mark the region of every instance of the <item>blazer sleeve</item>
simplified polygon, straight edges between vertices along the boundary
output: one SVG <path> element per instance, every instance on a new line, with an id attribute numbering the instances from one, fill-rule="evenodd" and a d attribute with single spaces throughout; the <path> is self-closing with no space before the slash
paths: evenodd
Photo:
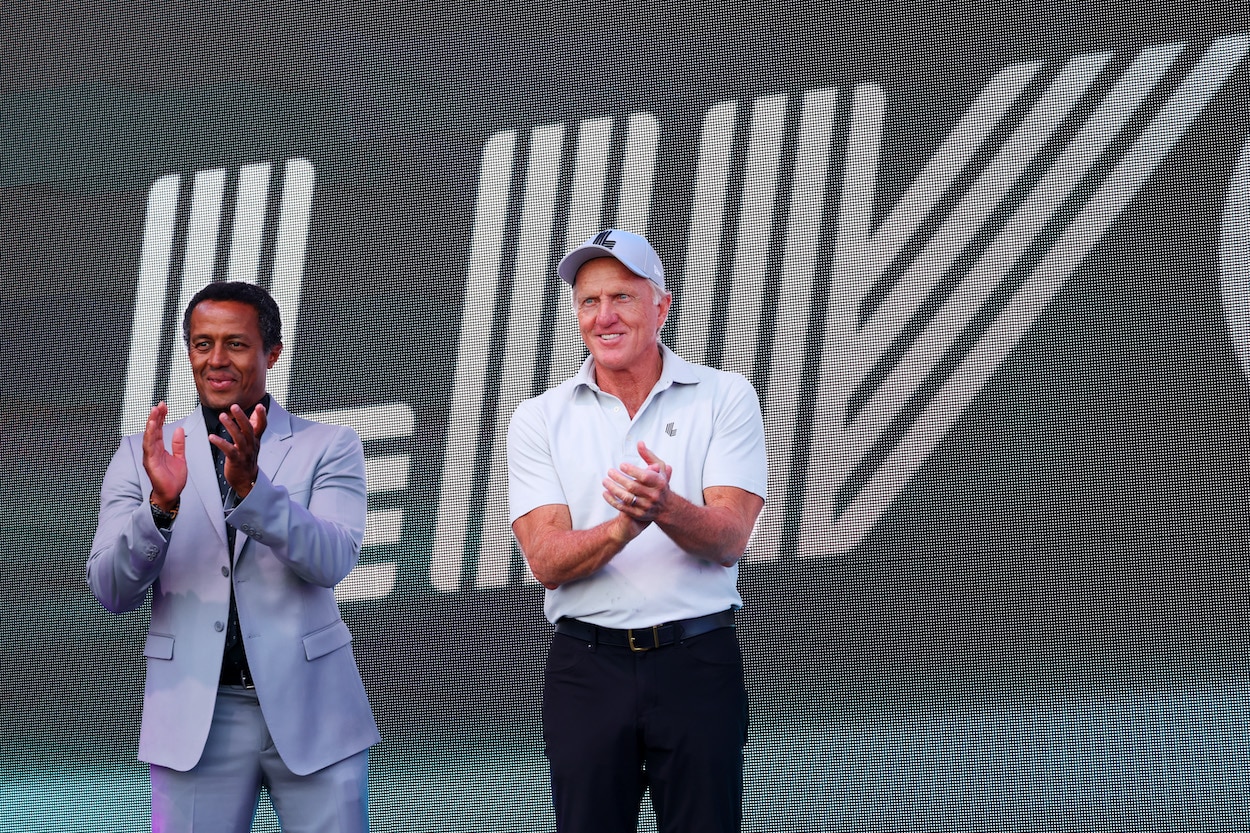
<path id="1" fill-rule="evenodd" d="M 227 522 L 256 542 L 267 547 L 297 575 L 308 582 L 325 587 L 334 587 L 356 566 L 360 557 L 367 511 L 367 494 L 363 445 L 353 429 L 341 426 L 318 426 L 332 433 L 315 466 L 307 505 L 293 498 L 287 487 L 273 482 L 262 470 L 250 493 L 227 514 Z"/>
<path id="2" fill-rule="evenodd" d="M 108 611 L 121 614 L 141 607 L 164 564 L 169 544 L 167 537 L 155 525 L 148 503 L 147 493 L 150 489 L 141 461 L 141 445 L 136 435 L 124 438 L 111 460 L 102 483 L 99 518 L 86 569 L 87 581 L 94 595 Z"/>

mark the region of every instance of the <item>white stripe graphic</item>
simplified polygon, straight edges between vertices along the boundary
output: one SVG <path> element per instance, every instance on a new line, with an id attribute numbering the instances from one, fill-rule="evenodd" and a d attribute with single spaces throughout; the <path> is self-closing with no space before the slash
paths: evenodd
<path id="1" fill-rule="evenodd" d="M 799 491 L 802 505 L 798 551 L 803 554 L 824 552 L 827 542 L 815 537 L 814 517 L 824 518 L 830 486 L 827 471 L 810 463 L 814 460 L 838 459 L 842 451 L 837 447 L 850 394 L 871 366 L 858 352 L 859 307 L 868 292 L 931 212 L 1035 76 L 1041 64 L 1032 62 L 1006 67 L 990 80 L 880 225 L 872 232 L 881 131 L 886 101 L 884 91 L 872 84 L 856 88 L 845 158 L 835 255 L 820 361 L 819 388 L 821 394 L 812 416 L 811 440 L 814 448 L 826 449 L 823 456 L 809 450 L 806 488 Z"/>
<path id="2" fill-rule="evenodd" d="M 271 168 L 270 163 L 258 163 L 241 167 L 239 174 L 227 277 L 228 280 L 256 283 L 258 279 L 263 235 L 268 204 L 268 197 Z"/>
<path id="3" fill-rule="evenodd" d="M 737 116 L 737 101 L 726 101 L 712 107 L 705 116 L 702 129 L 695 193 L 692 202 L 684 276 L 680 287 L 681 299 L 677 333 L 673 342 L 676 352 L 694 361 L 704 361 L 706 357 L 708 328 L 711 315 L 711 302 L 720 261 L 721 241 L 728 176 L 734 145 L 733 139 Z"/>
<path id="4" fill-rule="evenodd" d="M 480 166 L 473 239 L 470 251 L 460 328 L 454 391 L 448 417 L 436 531 L 430 557 L 430 579 L 432 586 L 443 591 L 459 589 L 472 489 L 473 461 L 486 427 L 482 423 L 491 330 L 499 278 L 516 135 L 512 130 L 493 135 L 484 146 Z"/>
<path id="5" fill-rule="evenodd" d="M 833 548 L 842 553 L 855 544 L 873 525 L 979 391 L 1008 356 L 1054 296 L 1186 130 L 1246 54 L 1247 38 L 1235 37 L 1218 42 L 1211 47 L 1123 157 L 1059 239 L 938 392 L 838 520 Z M 1157 61 L 1169 50 L 1165 48 L 1146 54 Z"/>
<path id="6" fill-rule="evenodd" d="M 601 176 L 583 178 L 575 175 L 574 194 L 566 229 L 566 249 L 571 249 L 608 225 L 646 235 L 649 218 L 653 166 L 658 138 L 658 124 L 650 113 L 635 113 L 629 118 L 616 219 L 612 221 L 603 219 L 602 203 L 607 181 Z M 559 304 L 556 310 L 551 356 L 545 389 L 556 385 L 575 374 L 586 352 L 570 304 Z M 584 122 L 579 139 L 577 171 L 580 175 L 583 156 L 593 156 L 597 171 L 600 165 L 605 172 L 611 135 L 586 134 L 586 125 L 604 122 L 610 126 L 610 120 Z M 571 298 L 569 291 L 557 278 L 555 282 L 562 296 Z M 595 188 L 595 196 L 581 194 Z"/>
<path id="7" fill-rule="evenodd" d="M 397 574 L 397 565 L 393 562 L 381 562 L 359 565 L 335 587 L 335 599 L 341 601 L 382 598 L 390 594 L 395 586 Z M 366 547 L 372 543 L 366 541 Z"/>
<path id="8" fill-rule="evenodd" d="M 170 336 L 167 343 L 171 345 L 170 377 L 166 399 L 171 418 L 185 416 L 194 405 L 197 396 L 181 330 L 182 314 L 192 297 L 212 280 L 215 261 L 226 170 L 221 168 L 197 172 L 194 181 L 188 224 L 186 248 L 183 263 L 180 297 L 170 327 Z"/>
<path id="9" fill-rule="evenodd" d="M 612 118 L 585 120 L 580 125 L 564 247 L 570 249 L 599 231 L 603 224 L 603 205 L 612 135 Z M 560 383 L 574 373 L 584 353 L 576 320 L 567 303 L 558 303 L 553 326 L 553 342 L 546 387 Z M 569 295 L 568 290 L 561 285 L 558 290 L 562 301 Z"/>
<path id="10" fill-rule="evenodd" d="M 923 251 L 907 269 L 881 305 L 861 327 L 857 336 L 857 355 L 865 370 L 870 369 L 922 304 L 953 263 L 998 207 L 1057 129 L 1109 61 L 1109 55 L 1093 55 L 1076 58 L 1059 74 L 1002 146 L 939 228 L 925 244 Z M 878 280 L 881 273 L 873 273 L 872 280 Z"/>
<path id="11" fill-rule="evenodd" d="M 410 437 L 415 429 L 415 416 L 410 406 L 401 402 L 355 408 L 327 410 L 302 414 L 303 418 L 322 423 L 348 426 L 354 429 L 363 442 Z M 360 563 L 336 589 L 336 598 L 341 601 L 385 597 L 393 591 L 397 574 L 397 564 L 393 562 Z M 367 489 L 369 495 L 407 491 L 410 482 L 411 458 L 408 454 L 365 457 Z M 392 545 L 401 541 L 406 510 L 403 506 L 368 511 L 363 548 Z"/>
<path id="12" fill-rule="evenodd" d="M 287 161 L 285 168 L 284 185 L 275 243 L 271 285 L 269 290 L 281 311 L 284 352 L 267 376 L 268 390 L 282 402 L 288 398 L 290 370 L 297 347 L 296 337 L 308 236 L 311 216 L 311 205 L 315 182 L 315 169 L 307 159 L 295 158 Z"/>
<path id="13" fill-rule="evenodd" d="M 884 93 L 874 85 L 857 88 L 844 171 L 833 280 L 826 323 L 822 387 L 828 403 L 817 409 L 817 434 L 833 436 L 840 432 L 848 395 L 871 366 L 861 354 L 857 336 L 860 303 L 963 170 L 1035 75 L 1040 65 L 1031 63 L 1005 68 L 991 80 L 876 231 L 870 231 L 874 209 L 881 128 L 885 104 Z"/>
<path id="14" fill-rule="evenodd" d="M 571 248 L 600 230 L 604 193 L 606 187 L 613 120 L 609 118 L 600 118 L 581 122 L 579 126 L 577 148 L 574 164 L 574 174 L 568 214 L 566 247 Z"/>
<path id="15" fill-rule="evenodd" d="M 366 475 L 369 493 L 392 491 L 407 488 L 409 482 L 410 466 L 410 457 L 406 455 L 375 456 L 366 460 Z"/>
<path id="16" fill-rule="evenodd" d="M 936 365 L 1046 225 L 1142 103 L 1182 50 L 1176 47 L 1144 53 L 1104 99 L 991 244 L 900 361 L 844 433 L 843 477 L 857 464 Z M 950 264 L 943 262 L 938 268 L 943 270 Z"/>
<path id="17" fill-rule="evenodd" d="M 437 530 L 431 554 L 430 584 L 443 591 L 459 590 L 463 577 L 467 526 L 475 485 L 470 479 L 486 453 L 489 473 L 481 487 L 487 501 L 474 579 L 478 588 L 507 585 L 519 559 L 506 518 L 506 431 L 513 409 L 534 391 L 538 356 L 550 350 L 549 375 L 537 386 L 540 390 L 573 374 L 584 352 L 571 310 L 559 303 L 551 344 L 538 344 L 544 295 L 553 288 L 568 293 L 552 270 L 561 253 L 552 250 L 560 173 L 565 156 L 564 125 L 558 124 L 533 129 L 519 225 L 514 233 L 517 244 L 503 358 L 496 367 L 486 367 L 496 288 L 505 269 L 502 259 L 515 141 L 514 132 L 496 134 L 483 150 L 471 265 L 468 276 L 452 415 L 482 413 L 487 380 L 500 379 L 494 425 L 478 424 L 476 433 L 462 436 L 449 425 Z M 570 248 L 590 236 L 602 226 L 613 130 L 611 118 L 582 121 L 578 129 L 565 238 Z M 628 120 L 616 226 L 644 232 L 647 220 L 658 128 L 653 115 L 638 112 Z M 476 357 L 466 356 L 466 337 L 481 329 Z"/>
<path id="18" fill-rule="evenodd" d="M 1250 141 L 1244 146 L 1228 187 L 1222 224 L 1220 263 L 1222 275 L 1221 286 L 1225 322 L 1244 374 L 1250 377 Z"/>
<path id="19" fill-rule="evenodd" d="M 506 438 L 508 423 L 516 406 L 530 395 L 534 377 L 536 349 L 544 291 L 550 276 L 551 238 L 564 137 L 564 125 L 558 124 L 535 129 L 532 134 L 524 200 L 522 208 L 505 349 L 494 425 L 489 447 L 490 471 L 485 487 L 488 503 L 495 494 L 506 494 Z M 513 541 L 504 506 L 491 503 L 484 514 L 477 566 L 477 587 L 494 587 L 507 585 L 513 557 Z"/>
<path id="20" fill-rule="evenodd" d="M 303 413 L 301 417 L 317 422 L 348 426 L 354 429 L 363 442 L 411 436 L 415 427 L 415 416 L 410 406 L 402 401 L 382 404 L 343 409 L 334 409 Z"/>
<path id="21" fill-rule="evenodd" d="M 654 169 L 659 137 L 658 123 L 652 114 L 644 112 L 631 114 L 627 129 L 627 140 L 621 174 L 622 185 L 617 207 L 616 219 L 613 225 L 617 228 L 645 234 L 649 224 Z M 580 242 L 581 238 L 569 242 Z"/>
<path id="22" fill-rule="evenodd" d="M 857 87 L 846 158 L 836 248 L 835 288 L 845 288 L 854 293 L 846 298 L 854 312 L 876 279 L 881 275 L 915 233 L 1036 74 L 1041 64 L 1027 63 L 1004 68 L 986 86 L 874 233 L 870 231 L 874 208 L 875 182 L 885 98 L 884 92 L 873 84 Z"/>
<path id="23" fill-rule="evenodd" d="M 737 372 L 751 379 L 753 374 L 763 309 L 769 289 L 765 282 L 771 251 L 779 166 L 786 121 L 787 96 L 777 95 L 758 99 L 754 105 L 738 221 L 730 288 L 728 293 L 729 305 L 725 320 L 721 369 Z"/>
<path id="24" fill-rule="evenodd" d="M 1007 67 L 992 78 L 874 233 L 871 229 L 885 97 L 880 88 L 869 84 L 856 90 L 845 160 L 835 258 L 821 354 L 820 394 L 813 414 L 806 487 L 801 491 L 802 509 L 798 550 L 803 555 L 824 552 L 827 543 L 818 533 L 828 514 L 828 500 L 846 473 L 841 442 L 849 397 L 876 358 L 864 355 L 859 333 L 859 307 L 864 298 L 934 208 L 1039 71 L 1038 62 Z"/>
<path id="25" fill-rule="evenodd" d="M 1109 60 L 1109 56 L 1101 55 L 1075 58 L 1041 96 L 892 289 L 884 302 L 851 338 L 859 371 L 828 383 L 821 391 L 830 396 L 825 407 L 841 409 L 845 420 L 847 402 L 860 378 L 872 367 L 989 218 Z M 829 445 L 830 434 L 813 436 L 813 448 L 823 452 L 819 483 L 811 483 L 805 499 L 803 555 L 816 554 L 823 541 L 815 540 L 812 525 L 828 519 L 830 500 L 925 378 L 929 369 L 909 354 L 890 374 L 887 392 L 872 399 L 870 404 L 836 435 L 836 453 Z M 991 261 L 997 272 L 989 277 L 975 273 L 965 276 L 960 286 L 970 287 L 984 300 L 1015 261 Z M 923 337 L 934 344 L 933 364 L 939 361 L 960 331 L 931 322 Z M 1039 214 L 1037 204 L 1026 201 L 1023 215 L 1041 221 L 1032 229 L 1035 235 L 1058 204 Z M 1017 258 L 1024 251 L 1032 237 L 1014 238 Z M 843 326 L 858 318 L 857 310 L 844 308 Z M 1122 120 L 1104 124 L 1112 135 L 1119 130 Z M 970 319 L 979 308 L 979 304 L 961 309 Z M 1150 80 L 1139 85 L 1143 96 L 1154 83 Z M 1106 113 L 1098 111 L 1090 121 L 1106 118 Z"/>
<path id="26" fill-rule="evenodd" d="M 119 432 L 124 435 L 142 431 L 155 400 L 156 375 L 158 367 L 157 356 L 159 350 L 177 214 L 180 177 L 172 174 L 159 178 L 149 190 L 139 273 L 137 283 L 125 389 Z"/>
<path id="27" fill-rule="evenodd" d="M 772 379 L 799 380 L 802 375 L 818 251 L 820 244 L 837 95 L 835 89 L 816 89 L 805 95 L 791 184 L 790 203 L 774 326 L 775 330 L 767 391 L 773 389 Z M 797 396 L 762 396 L 769 464 L 768 499 L 757 525 L 756 535 L 745 560 L 774 560 L 779 552 L 798 416 Z"/>

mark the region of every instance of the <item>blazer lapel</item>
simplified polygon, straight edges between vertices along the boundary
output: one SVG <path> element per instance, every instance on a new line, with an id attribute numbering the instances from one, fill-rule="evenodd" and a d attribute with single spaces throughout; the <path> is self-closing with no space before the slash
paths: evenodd
<path id="1" fill-rule="evenodd" d="M 292 445 L 291 440 L 293 433 L 290 414 L 271 396 L 266 427 L 262 435 L 258 457 L 258 467 L 272 482 L 276 482 L 279 469 Z M 245 546 L 249 539 L 241 530 L 236 530 L 236 552 L 241 556 L 245 551 Z"/>
<path id="2" fill-rule="evenodd" d="M 202 409 L 197 404 L 181 423 L 185 432 L 188 475 L 188 485 L 193 488 L 203 505 L 221 543 L 224 547 L 227 541 L 224 512 Z"/>
<path id="3" fill-rule="evenodd" d="M 271 397 L 266 428 L 261 440 L 258 461 L 259 467 L 271 481 L 275 481 L 281 465 L 291 447 L 292 427 L 290 414 Z"/>

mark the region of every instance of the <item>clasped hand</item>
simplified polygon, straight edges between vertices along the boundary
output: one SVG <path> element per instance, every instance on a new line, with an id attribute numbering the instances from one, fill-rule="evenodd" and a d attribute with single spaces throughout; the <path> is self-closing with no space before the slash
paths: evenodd
<path id="1" fill-rule="evenodd" d="M 610 470 L 603 482 L 603 497 L 611 506 L 640 527 L 644 527 L 654 521 L 662 513 L 668 502 L 670 494 L 669 483 L 672 473 L 672 468 L 647 448 L 644 442 L 638 442 L 638 453 L 647 466 L 641 467 L 623 462 L 619 468 Z"/>
<path id="2" fill-rule="evenodd" d="M 151 498 L 160 508 L 169 510 L 176 506 L 187 481 L 185 430 L 180 427 L 175 430 L 169 451 L 163 443 L 163 429 L 168 410 L 167 402 L 162 401 L 152 408 L 143 435 L 143 465 L 153 486 Z M 220 415 L 222 424 L 230 435 L 233 442 L 214 435 L 209 436 L 209 442 L 224 454 L 224 476 L 240 500 L 247 496 L 257 479 L 260 439 L 267 424 L 267 414 L 263 405 L 257 405 L 249 419 L 241 407 L 236 404 Z"/>

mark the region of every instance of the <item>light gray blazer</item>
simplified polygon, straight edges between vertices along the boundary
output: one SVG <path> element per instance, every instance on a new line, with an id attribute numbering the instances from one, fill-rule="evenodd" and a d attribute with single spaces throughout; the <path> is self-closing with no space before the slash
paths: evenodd
<path id="1" fill-rule="evenodd" d="M 297 418 L 272 401 L 259 452 L 259 475 L 251 492 L 225 518 L 201 408 L 163 429 L 167 448 L 177 426 L 185 428 L 188 481 L 168 539 L 154 524 L 148 502 L 151 485 L 142 464 L 142 435 L 126 436 L 112 459 L 103 482 L 99 522 L 86 572 L 93 593 L 110 612 L 120 613 L 140 608 L 151 589 L 152 611 L 145 649 L 147 672 L 139 751 L 140 760 L 181 771 L 193 768 L 203 752 L 215 704 L 232 580 L 249 664 L 268 729 L 283 761 L 295 774 L 308 774 L 368 748 L 380 739 L 333 590 L 359 561 L 367 508 L 364 456 L 360 438 L 350 429 Z M 238 557 L 231 571 L 225 523 L 235 526 Z"/>

